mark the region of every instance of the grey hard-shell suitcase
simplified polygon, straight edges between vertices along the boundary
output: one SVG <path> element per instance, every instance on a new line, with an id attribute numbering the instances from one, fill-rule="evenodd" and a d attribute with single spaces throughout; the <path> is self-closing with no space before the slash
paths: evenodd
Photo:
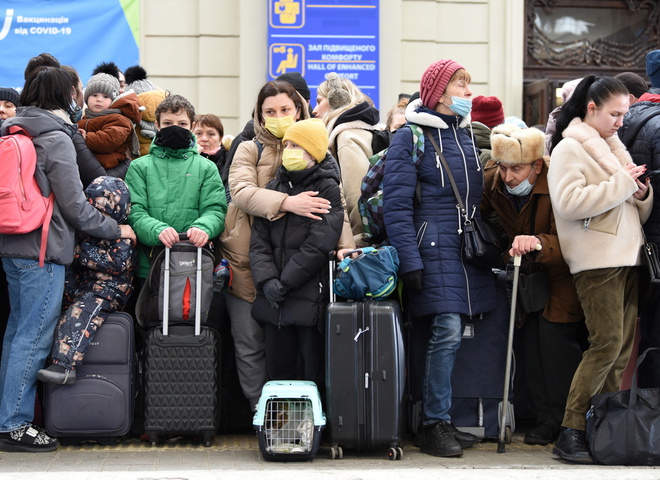
<path id="1" fill-rule="evenodd" d="M 330 261 L 330 288 L 331 302 L 328 307 L 326 329 L 326 415 L 330 438 L 332 458 L 343 458 L 343 448 L 364 451 L 385 450 L 392 461 L 403 457 L 402 438 L 404 424 L 403 403 L 405 392 L 405 364 L 404 345 L 401 327 L 401 311 L 398 303 L 394 301 L 357 301 L 335 302 L 333 284 L 334 262 Z"/>
<path id="2" fill-rule="evenodd" d="M 166 437 L 177 436 L 201 436 L 205 446 L 210 446 L 217 430 L 217 415 L 218 361 L 219 335 L 215 329 L 201 325 L 201 309 L 194 309 L 195 313 L 194 325 L 169 325 L 169 312 L 166 307 L 163 311 L 162 326 L 153 328 L 146 333 L 145 344 L 145 431 L 154 446 Z M 165 272 L 163 301 L 166 306 L 169 301 L 170 257 L 168 248 L 166 248 L 164 267 Z M 197 250 L 197 283 L 201 285 L 201 273 L 202 247 Z M 202 289 L 196 289 L 194 302 L 199 305 Z"/>
<path id="3" fill-rule="evenodd" d="M 60 385 L 49 383 L 44 383 L 44 415 L 46 431 L 53 436 L 61 439 L 68 438 L 68 443 L 90 439 L 103 443 L 112 443 L 129 432 L 133 419 L 137 387 L 137 368 L 135 347 L 134 324 L 132 317 L 124 312 L 116 312 L 109 315 L 97 332 L 86 354 L 84 362 L 76 369 L 77 381 L 74 385 Z"/>

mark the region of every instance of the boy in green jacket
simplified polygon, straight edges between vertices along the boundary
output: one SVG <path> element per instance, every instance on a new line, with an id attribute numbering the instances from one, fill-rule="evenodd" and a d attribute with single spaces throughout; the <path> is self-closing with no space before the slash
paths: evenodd
<path id="1" fill-rule="evenodd" d="M 218 236 L 224 228 L 224 220 L 227 207 L 224 188 L 216 166 L 198 153 L 195 138 L 191 131 L 195 110 L 188 100 L 179 95 L 169 95 L 156 108 L 156 126 L 158 131 L 150 147 L 149 154 L 134 160 L 129 167 L 125 180 L 131 193 L 132 209 L 128 219 L 138 238 L 139 261 L 136 275 L 140 279 L 147 279 L 150 266 L 148 252 L 151 247 L 162 245 L 170 247 L 179 240 L 178 232 L 186 232 L 190 242 L 197 247 L 205 245 L 209 240 Z"/>

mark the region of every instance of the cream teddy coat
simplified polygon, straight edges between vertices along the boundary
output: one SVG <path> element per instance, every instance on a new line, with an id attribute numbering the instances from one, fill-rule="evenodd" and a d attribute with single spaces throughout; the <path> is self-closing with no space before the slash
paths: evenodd
<path id="1" fill-rule="evenodd" d="M 641 226 L 649 217 L 653 200 L 652 189 L 643 201 L 636 200 L 633 196 L 637 189 L 637 184 L 625 170 L 624 165 L 633 161 L 625 147 L 616 135 L 602 139 L 597 130 L 575 117 L 563 133 L 563 138 L 552 151 L 548 176 L 548 184 L 562 252 L 572 274 L 593 269 L 640 265 L 639 253 L 642 242 Z"/>

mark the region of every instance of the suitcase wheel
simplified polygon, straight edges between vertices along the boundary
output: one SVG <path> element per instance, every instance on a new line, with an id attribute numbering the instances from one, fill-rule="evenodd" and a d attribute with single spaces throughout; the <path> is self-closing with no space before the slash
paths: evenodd
<path id="1" fill-rule="evenodd" d="M 338 459 L 342 459 L 343 457 L 343 450 L 341 446 L 336 445 L 332 445 L 330 449 L 330 458 L 333 460 Z"/>
<path id="2" fill-rule="evenodd" d="M 213 435 L 204 435 L 203 438 L 203 442 L 205 447 L 209 447 L 212 445 L 213 441 Z"/>
<path id="3" fill-rule="evenodd" d="M 389 451 L 388 452 L 388 458 L 393 461 L 396 460 L 401 460 L 403 457 L 403 449 L 400 447 L 390 447 Z"/>

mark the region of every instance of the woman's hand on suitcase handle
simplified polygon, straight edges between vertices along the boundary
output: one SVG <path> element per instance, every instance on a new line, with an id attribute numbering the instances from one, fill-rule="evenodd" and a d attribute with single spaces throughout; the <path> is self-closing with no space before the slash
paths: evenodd
<path id="1" fill-rule="evenodd" d="M 522 256 L 533 251 L 540 251 L 542 248 L 541 241 L 538 237 L 531 235 L 518 235 L 513 239 L 512 247 L 509 251 L 509 255 L 512 257 L 518 256 Z"/>
<path id="2" fill-rule="evenodd" d="M 186 233 L 188 237 L 188 241 L 196 247 L 203 247 L 208 242 L 209 238 L 208 234 L 203 230 L 197 227 L 190 227 Z"/>
<path id="3" fill-rule="evenodd" d="M 172 227 L 167 227 L 163 230 L 162 230 L 158 237 L 161 242 L 162 242 L 165 247 L 171 248 L 175 243 L 179 242 L 179 235 L 177 231 Z"/>

